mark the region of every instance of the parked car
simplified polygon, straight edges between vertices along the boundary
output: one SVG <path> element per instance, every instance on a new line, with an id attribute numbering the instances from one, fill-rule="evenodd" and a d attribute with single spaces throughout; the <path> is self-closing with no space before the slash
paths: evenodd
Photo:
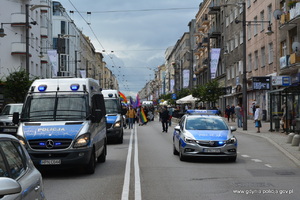
<path id="1" fill-rule="evenodd" d="M 188 110 L 187 113 L 181 119 L 178 126 L 175 126 L 174 130 L 173 141 L 173 155 L 179 155 L 180 160 L 183 161 L 190 157 L 227 157 L 230 161 L 235 162 L 237 157 L 237 141 L 236 137 L 231 132 L 236 131 L 236 127 L 229 127 L 225 120 L 221 117 L 216 115 L 216 111 L 214 110 L 209 111 L 205 110 Z"/>
<path id="2" fill-rule="evenodd" d="M 44 200 L 45 198 L 41 173 L 36 169 L 31 160 L 29 155 L 26 150 L 16 137 L 6 134 L 0 134 L 0 199 L 3 200 Z"/>
<path id="3" fill-rule="evenodd" d="M 18 112 L 20 114 L 22 110 L 23 104 L 24 103 L 13 103 L 5 105 L 5 106 L 0 114 L 0 126 L 7 126 L 14 125 L 12 121 L 13 117 L 13 113 Z"/>

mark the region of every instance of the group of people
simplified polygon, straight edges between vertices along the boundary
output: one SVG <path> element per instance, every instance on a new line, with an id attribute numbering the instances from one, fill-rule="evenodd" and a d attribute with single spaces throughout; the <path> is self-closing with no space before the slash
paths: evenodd
<path id="1" fill-rule="evenodd" d="M 239 128 L 243 127 L 243 117 L 244 113 L 242 106 L 239 104 L 235 106 L 234 105 L 230 106 L 231 105 L 227 105 L 225 111 L 225 119 L 226 117 L 229 123 L 230 119 L 232 122 L 235 122 L 235 118 L 237 121 L 237 125 Z M 255 123 L 255 127 L 257 128 L 257 133 L 260 133 L 261 124 L 262 114 L 261 110 L 258 104 L 253 103 L 252 105 L 253 119 Z"/>
<path id="2" fill-rule="evenodd" d="M 133 124 L 137 123 L 136 122 L 140 125 L 138 126 L 146 125 L 148 121 L 153 121 L 154 119 L 154 108 L 152 107 L 144 107 L 140 106 L 137 108 L 133 108 L 133 107 L 131 104 L 128 108 L 126 115 L 126 124 L 128 124 L 128 128 L 131 129 L 133 129 Z"/>

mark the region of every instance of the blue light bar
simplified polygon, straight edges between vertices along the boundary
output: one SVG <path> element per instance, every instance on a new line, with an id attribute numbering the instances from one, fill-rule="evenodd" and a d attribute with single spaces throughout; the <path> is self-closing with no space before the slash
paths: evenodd
<path id="1" fill-rule="evenodd" d="M 110 93 L 109 92 L 108 97 L 112 98 L 110 97 L 113 97 L 113 95 L 114 94 Z"/>
<path id="2" fill-rule="evenodd" d="M 78 84 L 72 84 L 70 87 L 71 90 L 73 91 L 77 91 L 79 89 L 80 85 Z"/>
<path id="3" fill-rule="evenodd" d="M 44 92 L 47 88 L 47 85 L 40 85 L 39 87 L 38 85 L 38 89 L 40 92 Z"/>
<path id="4" fill-rule="evenodd" d="M 218 112 L 218 110 L 187 110 L 186 113 L 192 115 L 216 115 Z"/>
<path id="5" fill-rule="evenodd" d="M 39 144 L 40 146 L 44 146 L 47 145 L 43 142 L 40 142 Z"/>

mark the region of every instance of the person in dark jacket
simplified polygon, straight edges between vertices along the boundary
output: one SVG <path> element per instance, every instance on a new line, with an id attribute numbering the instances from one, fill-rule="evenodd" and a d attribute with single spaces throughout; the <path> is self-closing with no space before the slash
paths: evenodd
<path id="1" fill-rule="evenodd" d="M 168 132 L 168 128 L 169 118 L 170 120 L 169 112 L 167 108 L 167 106 L 164 106 L 161 112 L 160 113 L 160 120 L 162 124 L 163 131 L 161 132 Z"/>

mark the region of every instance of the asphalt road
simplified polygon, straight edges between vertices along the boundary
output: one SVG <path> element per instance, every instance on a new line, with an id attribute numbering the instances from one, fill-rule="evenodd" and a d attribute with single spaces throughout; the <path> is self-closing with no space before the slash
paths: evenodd
<path id="1" fill-rule="evenodd" d="M 234 163 L 218 159 L 191 159 L 182 163 L 177 156 L 173 155 L 172 146 L 172 133 L 174 125 L 170 128 L 168 133 L 162 133 L 160 124 L 157 120 L 144 126 L 137 126 L 136 129 L 125 130 L 124 144 L 109 144 L 106 163 L 97 164 L 96 171 L 94 175 L 87 175 L 79 169 L 65 170 L 55 170 L 43 172 L 45 192 L 48 200 L 94 200 L 98 199 L 109 200 L 141 200 L 165 200 L 200 199 L 227 200 L 278 199 L 299 199 L 300 169 L 284 155 L 265 139 L 253 136 L 236 133 L 238 140 L 238 160 Z"/>

